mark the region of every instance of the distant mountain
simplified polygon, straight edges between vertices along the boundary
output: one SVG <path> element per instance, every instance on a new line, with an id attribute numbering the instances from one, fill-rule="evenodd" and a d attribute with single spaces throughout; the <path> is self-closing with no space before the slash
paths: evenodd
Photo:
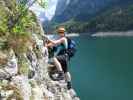
<path id="1" fill-rule="evenodd" d="M 131 0 L 125 0 L 127 1 L 123 0 L 124 1 L 120 0 L 83 0 L 85 1 L 81 0 L 69 0 L 69 2 L 68 4 L 68 0 L 58 0 L 58 2 L 54 18 L 53 17 L 53 21 L 58 22 L 62 22 L 70 20 L 72 18 L 74 18 L 78 20 L 83 20 L 88 19 L 92 16 L 93 16 L 103 10 L 105 10 L 105 9 L 115 5 L 124 5 L 125 3 L 127 4 L 133 1 Z"/>
<path id="2" fill-rule="evenodd" d="M 70 20 L 71 18 L 75 18 L 79 20 L 81 20 L 85 18 L 86 19 L 102 9 L 106 6 L 111 3 L 112 0 L 83 0 L 85 1 L 79 0 L 70 0 L 68 4 L 65 4 L 69 1 L 65 0 L 58 0 L 58 3 L 54 18 L 53 19 L 54 22 L 59 22 L 59 23 Z"/>
<path id="3" fill-rule="evenodd" d="M 113 20 L 113 19 L 117 22 L 115 18 L 116 16 L 112 16 L 112 13 L 116 13 L 117 16 L 117 14 L 118 12 L 123 14 L 123 13 L 128 13 L 130 17 L 132 11 L 127 9 L 130 9 L 130 7 L 129 6 L 133 4 L 133 0 L 83 0 L 85 1 L 77 0 L 70 0 L 69 4 L 64 4 L 67 3 L 62 1 L 64 0 L 60 0 L 57 2 L 61 5 L 59 6 L 57 7 L 55 15 L 52 21 L 52 23 L 57 24 L 65 25 L 69 30 L 74 31 L 87 31 L 90 29 L 85 29 L 89 27 L 86 26 L 91 26 L 91 28 L 94 24 L 93 25 L 94 21 L 96 25 L 97 22 L 96 21 L 100 20 L 106 19 L 106 23 L 108 19 L 111 20 L 109 19 Z M 93 29 L 91 29 L 91 31 L 95 31 L 98 29 L 93 27 Z M 64 5 L 64 8 L 60 6 L 62 5 Z M 101 19 L 101 15 L 104 18 L 102 19 Z M 126 9 L 128 10 L 127 12 L 124 10 Z M 126 17 L 121 17 L 123 18 L 125 18 Z M 59 7 L 61 8 L 59 9 L 58 7 Z M 121 16 L 121 15 L 119 16 L 120 18 Z M 122 18 L 121 21 L 123 21 Z M 112 18 L 110 18 L 111 16 Z M 99 25 L 101 25 L 100 23 Z M 61 9 L 61 12 L 60 10 Z"/>
<path id="4" fill-rule="evenodd" d="M 66 10 L 70 2 L 70 0 L 58 0 L 57 6 L 56 7 L 55 16 L 59 16 L 62 15 L 62 14 L 65 10 L 65 8 Z"/>
<path id="5" fill-rule="evenodd" d="M 69 33 L 70 32 L 76 32 L 81 33 L 86 32 L 90 32 L 94 33 L 92 32 L 102 31 L 106 32 L 107 31 L 124 31 L 133 30 L 133 5 L 131 5 L 125 8 L 116 7 L 108 10 L 100 14 L 95 17 L 90 19 L 90 20 L 85 22 L 81 21 L 70 20 L 64 23 L 59 24 L 62 25 L 66 27 Z"/>

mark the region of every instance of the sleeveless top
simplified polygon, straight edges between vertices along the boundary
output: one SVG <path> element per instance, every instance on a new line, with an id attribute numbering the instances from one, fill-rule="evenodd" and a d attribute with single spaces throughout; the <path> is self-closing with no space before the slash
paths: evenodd
<path id="1" fill-rule="evenodd" d="M 60 51 L 65 50 L 68 48 L 68 43 L 66 38 L 65 37 L 65 42 L 58 45 L 57 44 L 57 49 L 54 55 L 55 56 L 59 55 L 60 53 Z"/>

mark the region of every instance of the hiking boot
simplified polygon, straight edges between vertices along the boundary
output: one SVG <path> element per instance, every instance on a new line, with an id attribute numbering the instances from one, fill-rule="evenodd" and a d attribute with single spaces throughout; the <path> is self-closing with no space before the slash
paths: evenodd
<path id="1" fill-rule="evenodd" d="M 64 74 L 61 70 L 60 72 L 58 72 L 57 80 L 63 80 L 64 78 Z"/>
<path id="2" fill-rule="evenodd" d="M 58 72 L 54 74 L 50 74 L 50 78 L 54 81 L 59 81 L 64 79 L 64 73 L 62 72 Z"/>

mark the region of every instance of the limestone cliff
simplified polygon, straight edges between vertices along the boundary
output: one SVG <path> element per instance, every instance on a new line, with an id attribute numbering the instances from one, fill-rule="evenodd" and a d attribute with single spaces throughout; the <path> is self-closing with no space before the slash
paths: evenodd
<path id="1" fill-rule="evenodd" d="M 73 89 L 69 90 L 67 88 L 65 80 L 59 81 L 53 81 L 49 76 L 50 71 L 51 71 L 49 66 L 48 65 L 48 59 L 49 61 L 48 54 L 48 50 L 43 44 L 43 35 L 44 33 L 41 26 L 37 20 L 34 14 L 30 11 L 26 11 L 23 18 L 19 12 L 24 11 L 24 9 L 19 9 L 19 8 L 16 3 L 16 0 L 0 0 L 0 12 L 1 10 L 0 19 L 0 100 L 80 100 L 78 99 L 80 98 L 76 97 L 76 94 Z M 18 20 L 19 17 L 22 20 Z"/>

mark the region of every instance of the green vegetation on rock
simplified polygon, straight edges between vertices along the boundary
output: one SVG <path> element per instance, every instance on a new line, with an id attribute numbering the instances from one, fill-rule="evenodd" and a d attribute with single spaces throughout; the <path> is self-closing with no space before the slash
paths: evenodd
<path id="1" fill-rule="evenodd" d="M 28 43 L 31 42 L 31 34 L 34 33 L 40 34 L 41 33 L 40 29 L 41 30 L 36 18 L 36 16 L 30 11 L 26 8 L 25 3 L 18 4 L 17 5 L 16 0 L 8 1 L 10 0 L 0 0 L 0 13 L 1 11 L 0 18 L 0 48 L 1 50 L 5 49 L 7 50 L 11 48 L 17 53 L 17 54 L 26 52 L 28 47 Z"/>

